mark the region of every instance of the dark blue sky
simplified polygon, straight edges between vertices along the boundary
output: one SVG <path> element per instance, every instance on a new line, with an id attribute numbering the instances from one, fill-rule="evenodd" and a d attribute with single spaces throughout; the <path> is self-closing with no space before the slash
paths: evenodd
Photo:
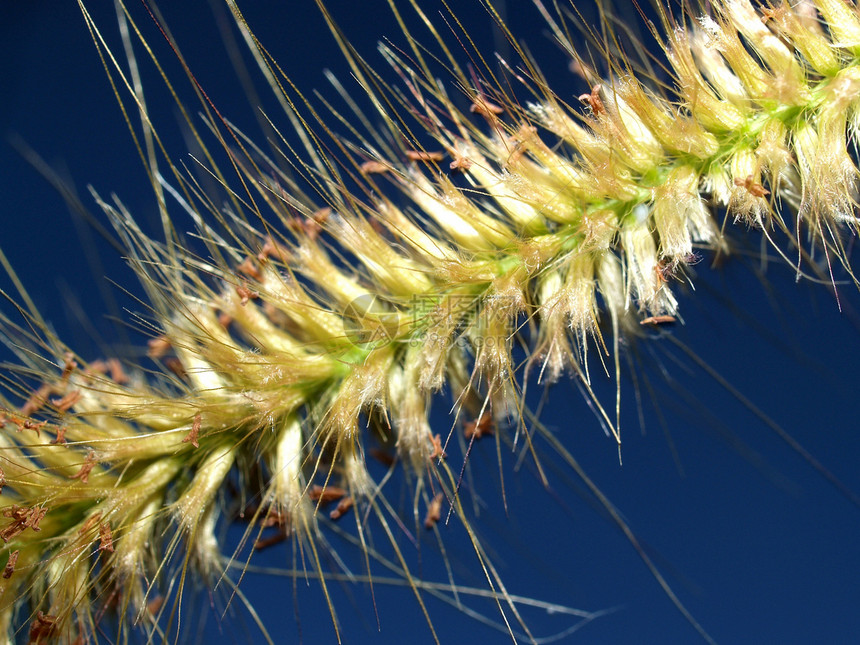
<path id="1" fill-rule="evenodd" d="M 636 344 L 646 433 L 639 431 L 634 382 L 624 382 L 623 465 L 571 381 L 553 386 L 542 418 L 622 513 L 683 602 L 719 643 L 852 643 L 860 636 L 859 510 L 688 356 L 665 338 Z M 98 344 L 128 342 L 116 332 L 107 296 L 121 307 L 140 308 L 107 281 L 137 287 L 118 254 L 73 220 L 62 200 L 6 141 L 19 137 L 75 187 L 83 203 L 104 223 L 85 187 L 90 183 L 105 197 L 115 192 L 134 214 L 152 227 L 155 202 L 81 16 L 75 4 L 40 1 L 10 6 L 0 30 L 3 99 L 0 103 L 0 223 L 0 243 L 39 307 L 70 344 L 96 359 L 106 351 Z M 859 296 L 853 286 L 841 286 L 842 315 L 827 287 L 794 282 L 792 271 L 777 261 L 769 264 L 762 282 L 758 259 L 732 258 L 721 270 L 711 270 L 705 255 L 695 293 L 680 297 L 685 325 L 671 332 L 774 420 L 852 490 L 860 493 L 860 444 L 855 412 Z M 667 599 L 628 542 L 593 505 L 574 473 L 543 446 L 552 490 L 541 489 L 530 467 L 514 472 L 514 458 L 506 453 L 504 469 L 508 516 L 498 501 L 500 485 L 494 447 L 479 443 L 471 461 L 478 497 L 487 504 L 475 524 L 510 593 L 587 610 L 615 609 L 561 643 L 695 643 L 698 637 Z M 257 2 L 247 9 L 249 23 L 302 90 L 320 89 L 329 99 L 338 100 L 321 73 L 329 67 L 347 84 L 350 77 L 311 0 L 287 3 Z M 169 22 L 195 74 L 221 112 L 250 133 L 257 133 L 253 112 L 222 51 L 221 40 L 207 3 L 187 2 L 167 13 Z M 373 603 L 366 587 L 332 584 L 347 643 L 432 642 L 410 591 L 377 583 L 375 592 L 382 631 L 377 634 Z M 249 575 L 242 587 L 278 642 L 294 642 L 297 632 L 290 579 Z M 373 44 L 382 37 L 404 43 L 382 0 L 363 3 L 331 3 L 334 14 L 370 61 L 379 61 Z M 525 0 L 512 16 L 512 29 L 540 59 L 543 71 L 565 97 L 580 91 Z M 504 636 L 428 597 L 428 605 L 442 642 L 507 642 Z M 333 634 L 322 594 L 298 581 L 303 643 L 333 642 Z M 175 111 L 146 66 L 150 105 L 175 160 L 184 158 Z M 481 572 L 459 525 L 443 530 L 455 575 L 464 585 L 482 586 Z M 443 583 L 447 576 L 431 541 L 424 540 L 420 556 L 404 541 L 412 567 Z M 456 8 L 478 42 L 494 47 L 486 13 L 468 0 Z M 564 630 L 574 621 L 533 608 L 523 612 L 536 638 Z M 223 639 L 261 640 L 247 615 L 224 628 Z M 261 554 L 254 564 L 288 566 L 291 555 L 283 546 Z M 98 7 L 98 21 L 113 45 L 118 43 L 111 11 Z M 167 49 L 158 53 L 185 96 L 190 96 Z M 408 508 L 408 494 L 393 486 L 387 493 L 395 508 Z M 472 607 L 496 621 L 499 617 L 491 601 L 469 600 Z M 362 572 L 361 559 L 334 537 L 353 571 Z M 260 89 L 268 113 L 278 120 L 274 102 Z M 137 3 L 132 8 L 155 39 Z M 178 212 L 178 229 L 193 228 Z M 611 386 L 598 387 L 611 402 Z"/>

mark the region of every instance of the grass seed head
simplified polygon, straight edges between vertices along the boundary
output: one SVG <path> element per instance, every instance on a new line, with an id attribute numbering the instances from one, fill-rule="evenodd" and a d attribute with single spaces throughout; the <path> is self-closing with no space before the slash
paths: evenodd
<path id="1" fill-rule="evenodd" d="M 290 177 L 204 101 L 207 122 L 230 160 L 219 168 L 191 117 L 186 124 L 204 149 L 207 169 L 228 191 L 206 196 L 193 178 L 153 155 L 145 163 L 157 195 L 174 194 L 195 221 L 205 253 L 185 249 L 171 224 L 160 243 L 144 234 L 121 204 L 97 200 L 123 240 L 149 297 L 147 357 L 160 368 L 156 377 L 110 358 L 104 365 L 75 358 L 32 313 L 27 328 L 3 319 L 7 334 L 23 338 L 22 367 L 2 405 L 4 539 L 9 554 L 0 592 L 0 627 L 19 631 L 12 618 L 29 612 L 31 642 L 61 634 L 88 640 L 113 598 L 118 617 L 147 616 L 151 636 L 161 628 L 147 609 L 160 595 L 178 553 L 211 580 L 223 572 L 215 522 L 227 491 L 238 482 L 249 535 L 277 528 L 276 540 L 293 538 L 306 566 L 325 583 L 321 506 L 337 502 L 328 519 L 343 519 L 354 508 L 360 542 L 369 554 L 366 518 L 376 518 L 422 607 L 421 592 L 401 554 L 380 480 L 367 462 L 371 437 L 389 449 L 389 472 L 399 468 L 415 490 L 413 516 L 426 507 L 424 527 L 438 530 L 444 503 L 466 526 L 492 589 L 501 588 L 463 509 L 459 479 L 449 467 L 448 441 L 430 420 L 432 395 L 447 386 L 454 396 L 454 422 L 467 442 L 462 472 L 475 439 L 524 431 L 527 417 L 515 349 L 524 325 L 537 325 L 525 362 L 551 383 L 569 371 L 582 381 L 618 443 L 620 433 L 590 389 L 589 347 L 604 360 L 626 335 L 642 334 L 642 324 L 674 321 L 679 313 L 674 281 L 703 249 L 721 253 L 728 247 L 716 212 L 763 229 L 775 244 L 790 247 L 805 226 L 812 246 L 849 270 L 844 238 L 856 232 L 857 169 L 850 147 L 860 132 L 860 17 L 856 3 L 833 0 L 762 6 L 743 0 L 715 0 L 696 15 L 659 8 L 668 78 L 661 83 L 635 62 L 609 57 L 603 80 L 579 61 L 590 87 L 573 105 L 553 93 L 520 47 L 522 69 L 504 65 L 505 83 L 483 61 L 467 76 L 440 37 L 437 44 L 453 78 L 440 82 L 417 47 L 411 57 L 384 45 L 380 50 L 402 87 L 384 85 L 330 24 L 382 124 L 361 135 L 367 118 L 356 105 L 351 142 L 338 136 L 256 42 L 236 7 L 236 20 L 304 148 L 281 141 L 297 177 Z M 136 89 L 131 99 L 143 118 L 143 139 L 157 142 L 159 134 Z M 469 108 L 461 108 L 448 94 L 453 85 L 465 92 Z M 97 26 L 82 7 L 100 53 L 106 54 Z M 111 61 L 107 72 L 127 85 L 124 70 Z M 797 210 L 798 224 L 782 214 L 784 204 Z M 40 382 L 28 392 L 20 385 L 37 373 Z M 352 123 L 332 108 L 336 122 Z"/>

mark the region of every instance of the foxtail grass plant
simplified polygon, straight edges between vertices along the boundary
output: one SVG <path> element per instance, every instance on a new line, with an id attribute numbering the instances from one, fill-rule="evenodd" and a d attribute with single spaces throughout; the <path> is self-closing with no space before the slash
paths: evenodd
<path id="1" fill-rule="evenodd" d="M 491 3 L 475 0 L 497 35 L 498 57 L 462 26 L 457 7 L 408 0 L 371 3 L 367 13 L 387 11 L 402 31 L 386 34 L 375 55 L 358 50 L 332 4 L 317 7 L 331 33 L 313 36 L 345 59 L 349 74 L 329 77 L 334 92 L 315 95 L 292 81 L 304 51 L 296 47 L 282 60 L 233 1 L 218 10 L 244 94 L 256 103 L 252 80 L 263 81 L 279 109 L 258 111 L 259 140 L 224 111 L 182 41 L 152 3 L 128 6 L 117 0 L 118 32 L 81 2 L 82 21 L 108 79 L 157 208 L 157 230 L 122 200 L 97 193 L 71 204 L 97 203 L 142 287 L 125 321 L 148 338 L 141 353 L 115 346 L 99 356 L 79 353 L 58 336 L 25 287 L 28 269 L 1 259 L 9 276 L 2 337 L 15 358 L 2 369 L 0 483 L 2 490 L 0 629 L 11 642 L 173 641 L 194 636 L 182 598 L 186 585 L 220 589 L 226 606 L 243 604 L 242 576 L 254 569 L 253 552 L 282 542 L 294 583 L 283 588 L 285 607 L 297 583 L 319 585 L 334 640 L 351 640 L 341 627 L 335 587 L 344 579 L 384 588 L 393 576 L 424 619 L 428 642 L 438 636 L 428 598 L 439 596 L 464 609 L 463 595 L 485 594 L 493 608 L 476 619 L 495 624 L 513 641 L 542 642 L 524 607 L 575 613 L 516 595 L 487 544 L 480 492 L 488 479 L 505 500 L 513 478 L 531 471 L 548 492 L 571 475 L 633 547 L 661 593 L 704 640 L 712 641 L 656 558 L 575 460 L 579 438 L 591 425 L 620 469 L 624 456 L 623 409 L 638 406 L 620 395 L 627 371 L 659 341 L 720 382 L 852 503 L 858 499 L 842 482 L 676 336 L 686 292 L 697 285 L 698 264 L 744 262 L 744 236 L 761 241 L 760 259 L 772 258 L 831 298 L 825 307 L 849 307 L 857 287 L 850 256 L 857 225 L 857 169 L 853 144 L 860 130 L 860 11 L 854 1 L 818 0 L 766 4 L 725 0 L 638 12 L 630 8 L 533 5 L 573 80 L 562 91 Z M 540 421 L 545 403 L 527 392 L 573 382 L 594 414 L 572 428 L 548 428 Z M 446 533 L 457 526 L 475 575 L 463 584 L 446 552 Z M 175 115 L 193 153 L 185 157 L 169 146 L 170 115 Z M 418 544 L 441 552 L 442 571 L 426 571 Z M 258 634 L 281 643 L 283 627 L 260 622 Z M 545 547 L 534 534 L 535 547 L 563 559 L 571 545 Z M 239 542 L 227 548 L 226 525 L 242 526 Z M 518 512 L 503 500 L 498 527 Z M 642 380 L 629 387 L 637 400 L 652 387 Z M 361 554 L 349 566 L 337 544 Z"/>

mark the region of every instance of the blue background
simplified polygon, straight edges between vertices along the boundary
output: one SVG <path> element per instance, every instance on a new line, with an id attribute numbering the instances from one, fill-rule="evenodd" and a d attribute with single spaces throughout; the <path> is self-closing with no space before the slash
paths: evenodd
<path id="1" fill-rule="evenodd" d="M 619 509 L 687 607 L 719 643 L 851 643 L 860 640 L 859 511 L 745 407 L 667 340 L 657 338 L 637 345 L 646 433 L 639 428 L 634 383 L 624 382 L 623 464 L 570 381 L 553 386 L 543 418 Z M 759 277 L 758 237 L 751 233 L 749 258 L 738 256 L 716 271 L 701 262 L 695 293 L 680 297 L 685 324 L 671 331 L 786 430 L 850 488 L 860 492 L 860 445 L 856 423 L 857 289 L 841 286 L 841 315 L 827 286 L 796 283 L 791 269 L 776 261 Z M 475 524 L 510 593 L 593 611 L 614 610 L 561 641 L 567 643 L 698 643 L 696 634 L 671 605 L 628 542 L 595 507 L 578 478 L 544 447 L 552 490 L 543 490 L 529 467 L 514 473 L 514 457 L 505 453 L 504 470 L 508 514 L 499 503 L 499 479 L 494 446 L 485 441 L 471 457 L 476 494 L 484 506 Z M 21 139 L 76 188 L 83 204 L 98 213 L 85 187 L 90 183 L 105 197 L 115 192 L 139 220 L 156 231 L 155 203 L 76 3 L 33 2 L 8 6 L 0 31 L 3 99 L 0 103 L 0 134 Z M 134 277 L 116 252 L 71 216 L 61 197 L 4 140 L 0 146 L 0 244 L 45 316 L 81 355 L 104 356 L 110 344 L 142 344 L 140 337 L 118 330 L 110 316 L 131 319 L 121 308 L 140 309 L 107 279 L 135 289 Z M 300 88 L 338 100 L 321 73 L 329 67 L 347 84 L 350 76 L 312 1 L 258 2 L 244 9 L 252 27 Z M 225 116 L 256 135 L 254 114 L 226 59 L 213 14 L 206 3 L 183 3 L 166 12 L 170 25 L 201 84 Z M 366 586 L 331 584 L 346 643 L 432 642 L 418 606 L 409 590 L 377 583 L 374 590 L 382 631 L 377 632 L 373 601 Z M 249 574 L 241 586 L 277 642 L 334 642 L 323 594 L 300 579 L 295 606 L 291 579 Z M 509 7 L 512 30 L 528 45 L 559 94 L 572 100 L 581 90 L 529 3 Z M 383 67 L 373 44 L 383 36 L 402 46 L 405 42 L 383 1 L 330 4 L 334 14 L 366 58 Z M 234 604 L 236 616 L 218 626 L 220 611 L 211 611 L 205 632 L 197 630 L 196 612 L 206 613 L 211 598 L 201 593 L 185 612 L 185 627 L 192 638 L 262 641 L 247 613 Z M 428 597 L 428 607 L 442 642 L 508 642 L 509 638 Z M 185 149 L 174 109 L 145 64 L 149 104 L 174 159 L 182 159 Z M 458 581 L 481 588 L 480 571 L 460 525 L 442 529 Z M 479 46 L 509 55 L 477 2 L 455 8 Z M 420 555 L 404 540 L 414 570 L 442 583 L 446 576 L 432 542 L 423 535 Z M 523 613 L 536 638 L 562 631 L 575 620 L 530 608 Z M 192 96 L 169 52 L 135 3 L 132 8 L 185 97 Z M 282 545 L 255 556 L 255 565 L 290 566 L 291 552 Z M 110 43 L 119 46 L 110 6 L 92 7 Z M 362 572 L 362 560 L 336 536 L 330 538 L 353 571 Z M 409 493 L 395 485 L 385 490 L 396 508 L 409 508 Z M 493 602 L 471 599 L 468 604 L 493 620 L 499 619 Z M 277 120 L 278 111 L 262 86 L 258 88 L 268 112 Z M 612 402 L 612 385 L 599 386 L 604 401 Z M 233 544 L 240 529 L 233 528 L 223 538 Z M 181 231 L 193 228 L 176 210 Z M 223 606 L 223 590 L 212 596 L 215 607 Z M 448 427 L 439 406 L 440 429 Z"/>

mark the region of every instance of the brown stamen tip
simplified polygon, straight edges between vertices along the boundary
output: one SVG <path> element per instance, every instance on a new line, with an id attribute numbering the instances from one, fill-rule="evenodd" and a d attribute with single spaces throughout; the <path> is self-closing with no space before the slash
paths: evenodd
<path id="1" fill-rule="evenodd" d="M 351 509 L 354 503 L 352 497 L 347 496 L 342 498 L 335 509 L 329 513 L 330 520 L 338 520 Z"/>
<path id="2" fill-rule="evenodd" d="M 166 336 L 162 335 L 148 341 L 148 349 L 147 353 L 148 357 L 155 359 L 163 357 L 169 350 L 171 346 L 169 339 Z"/>
<path id="3" fill-rule="evenodd" d="M 64 413 L 74 406 L 81 398 L 81 391 L 75 390 L 68 393 L 60 399 L 52 400 L 52 402 L 57 408 L 59 412 Z"/>
<path id="4" fill-rule="evenodd" d="M 31 395 L 20 409 L 19 411 L 22 416 L 30 416 L 42 408 L 47 403 L 48 397 L 54 389 L 48 384 L 43 384 Z"/>
<path id="5" fill-rule="evenodd" d="M 56 631 L 57 616 L 45 614 L 39 609 L 36 617 L 31 624 L 29 635 L 29 643 L 40 644 L 52 639 L 56 635 Z"/>
<path id="6" fill-rule="evenodd" d="M 118 384 L 126 384 L 130 382 L 130 378 L 124 372 L 121 362 L 117 358 L 112 358 L 107 360 L 107 367 L 110 373 L 111 379 Z"/>
<path id="7" fill-rule="evenodd" d="M 429 163 L 442 161 L 444 158 L 444 153 L 439 151 L 429 151 L 407 150 L 405 154 L 408 160 L 416 162 L 422 162 Z"/>
<path id="8" fill-rule="evenodd" d="M 592 111 L 595 115 L 606 114 L 606 109 L 600 97 L 601 85 L 598 84 L 594 86 L 589 94 L 583 94 L 578 97 L 579 100 L 588 104 Z"/>
<path id="9" fill-rule="evenodd" d="M 81 483 L 88 484 L 89 475 L 96 464 L 96 458 L 95 451 L 89 450 L 81 467 L 78 473 L 70 478 L 73 479 L 80 479 Z"/>
<path id="10" fill-rule="evenodd" d="M 287 539 L 287 532 L 283 530 L 275 534 L 264 538 L 257 539 L 254 543 L 254 550 L 262 550 L 280 543 Z"/>
<path id="11" fill-rule="evenodd" d="M 197 414 L 194 418 L 192 427 L 188 434 L 182 439 L 182 443 L 191 443 L 194 448 L 199 448 L 198 436 L 202 423 L 202 414 Z"/>
<path id="12" fill-rule="evenodd" d="M 470 112 L 474 113 L 489 119 L 493 119 L 498 116 L 504 113 L 505 109 L 498 105 L 491 103 L 482 97 L 478 97 L 470 107 Z"/>
<path id="13" fill-rule="evenodd" d="M 12 576 L 19 554 L 19 550 L 16 550 L 10 553 L 2 575 L 3 579 L 8 579 Z"/>
<path id="14" fill-rule="evenodd" d="M 164 364 L 166 368 L 172 372 L 178 377 L 183 379 L 188 375 L 182 363 L 178 358 L 174 357 L 169 357 L 164 360 Z"/>
<path id="15" fill-rule="evenodd" d="M 57 429 L 55 438 L 49 444 L 55 445 L 66 444 L 67 442 L 65 436 L 67 429 L 65 426 L 62 426 Z"/>
<path id="16" fill-rule="evenodd" d="M 458 156 L 450 163 L 449 168 L 453 171 L 460 172 L 464 172 L 470 168 L 473 163 L 463 156 Z"/>
<path id="17" fill-rule="evenodd" d="M 744 187 L 752 196 L 759 198 L 763 198 L 770 194 L 769 190 L 760 184 L 754 181 L 752 176 L 748 176 L 744 179 L 738 178 L 734 178 L 734 185 L 738 187 Z"/>
<path id="18" fill-rule="evenodd" d="M 240 303 L 243 307 L 250 300 L 259 298 L 259 294 L 255 291 L 248 288 L 247 283 L 245 283 L 236 286 L 236 292 L 240 299 Z"/>
<path id="19" fill-rule="evenodd" d="M 242 263 L 237 266 L 237 270 L 241 273 L 257 281 L 262 281 L 263 275 L 259 270 L 254 260 L 249 256 L 244 259 Z"/>
<path id="20" fill-rule="evenodd" d="M 291 255 L 285 247 L 272 239 L 271 237 L 267 237 L 261 251 L 258 253 L 257 258 L 260 262 L 264 262 L 269 258 L 273 256 L 278 260 L 285 264 L 290 262 L 291 258 Z"/>
<path id="21" fill-rule="evenodd" d="M 98 549 L 100 551 L 107 551 L 113 554 L 114 548 L 112 540 L 112 532 L 109 523 L 101 523 L 99 526 L 99 535 L 100 543 Z"/>
<path id="22" fill-rule="evenodd" d="M 442 444 L 440 435 L 438 433 L 434 435 L 430 434 L 429 439 L 431 443 L 432 447 L 432 451 L 429 457 L 430 460 L 434 460 L 444 458 L 448 455 L 444 451 Z"/>
<path id="23" fill-rule="evenodd" d="M 361 173 L 366 175 L 369 174 L 382 174 L 390 171 L 391 167 L 381 162 L 370 160 L 372 161 L 367 161 L 361 164 L 359 168 Z"/>
<path id="24" fill-rule="evenodd" d="M 62 380 L 67 380 L 72 373 L 78 366 L 77 362 L 74 359 L 74 355 L 68 352 L 64 356 L 65 361 L 63 371 L 61 375 Z"/>
<path id="25" fill-rule="evenodd" d="M 488 435 L 492 435 L 494 431 L 492 416 L 489 412 L 484 412 L 478 420 L 465 423 L 464 431 L 464 435 L 468 440 L 473 438 L 476 440 Z"/>
<path id="26" fill-rule="evenodd" d="M 308 495 L 309 499 L 313 501 L 319 501 L 321 506 L 340 499 L 346 495 L 347 490 L 334 486 L 328 486 L 324 487 L 319 485 L 315 485 L 309 490 Z"/>
<path id="27" fill-rule="evenodd" d="M 426 530 L 431 530 L 441 518 L 441 508 L 444 497 L 442 493 L 437 493 L 428 506 L 427 512 L 424 519 L 424 525 Z"/>
<path id="28" fill-rule="evenodd" d="M 655 316 L 647 317 L 640 321 L 640 325 L 650 325 L 648 324 L 656 325 L 663 324 L 672 323 L 676 322 L 676 317 L 669 315 L 661 315 Z"/>

